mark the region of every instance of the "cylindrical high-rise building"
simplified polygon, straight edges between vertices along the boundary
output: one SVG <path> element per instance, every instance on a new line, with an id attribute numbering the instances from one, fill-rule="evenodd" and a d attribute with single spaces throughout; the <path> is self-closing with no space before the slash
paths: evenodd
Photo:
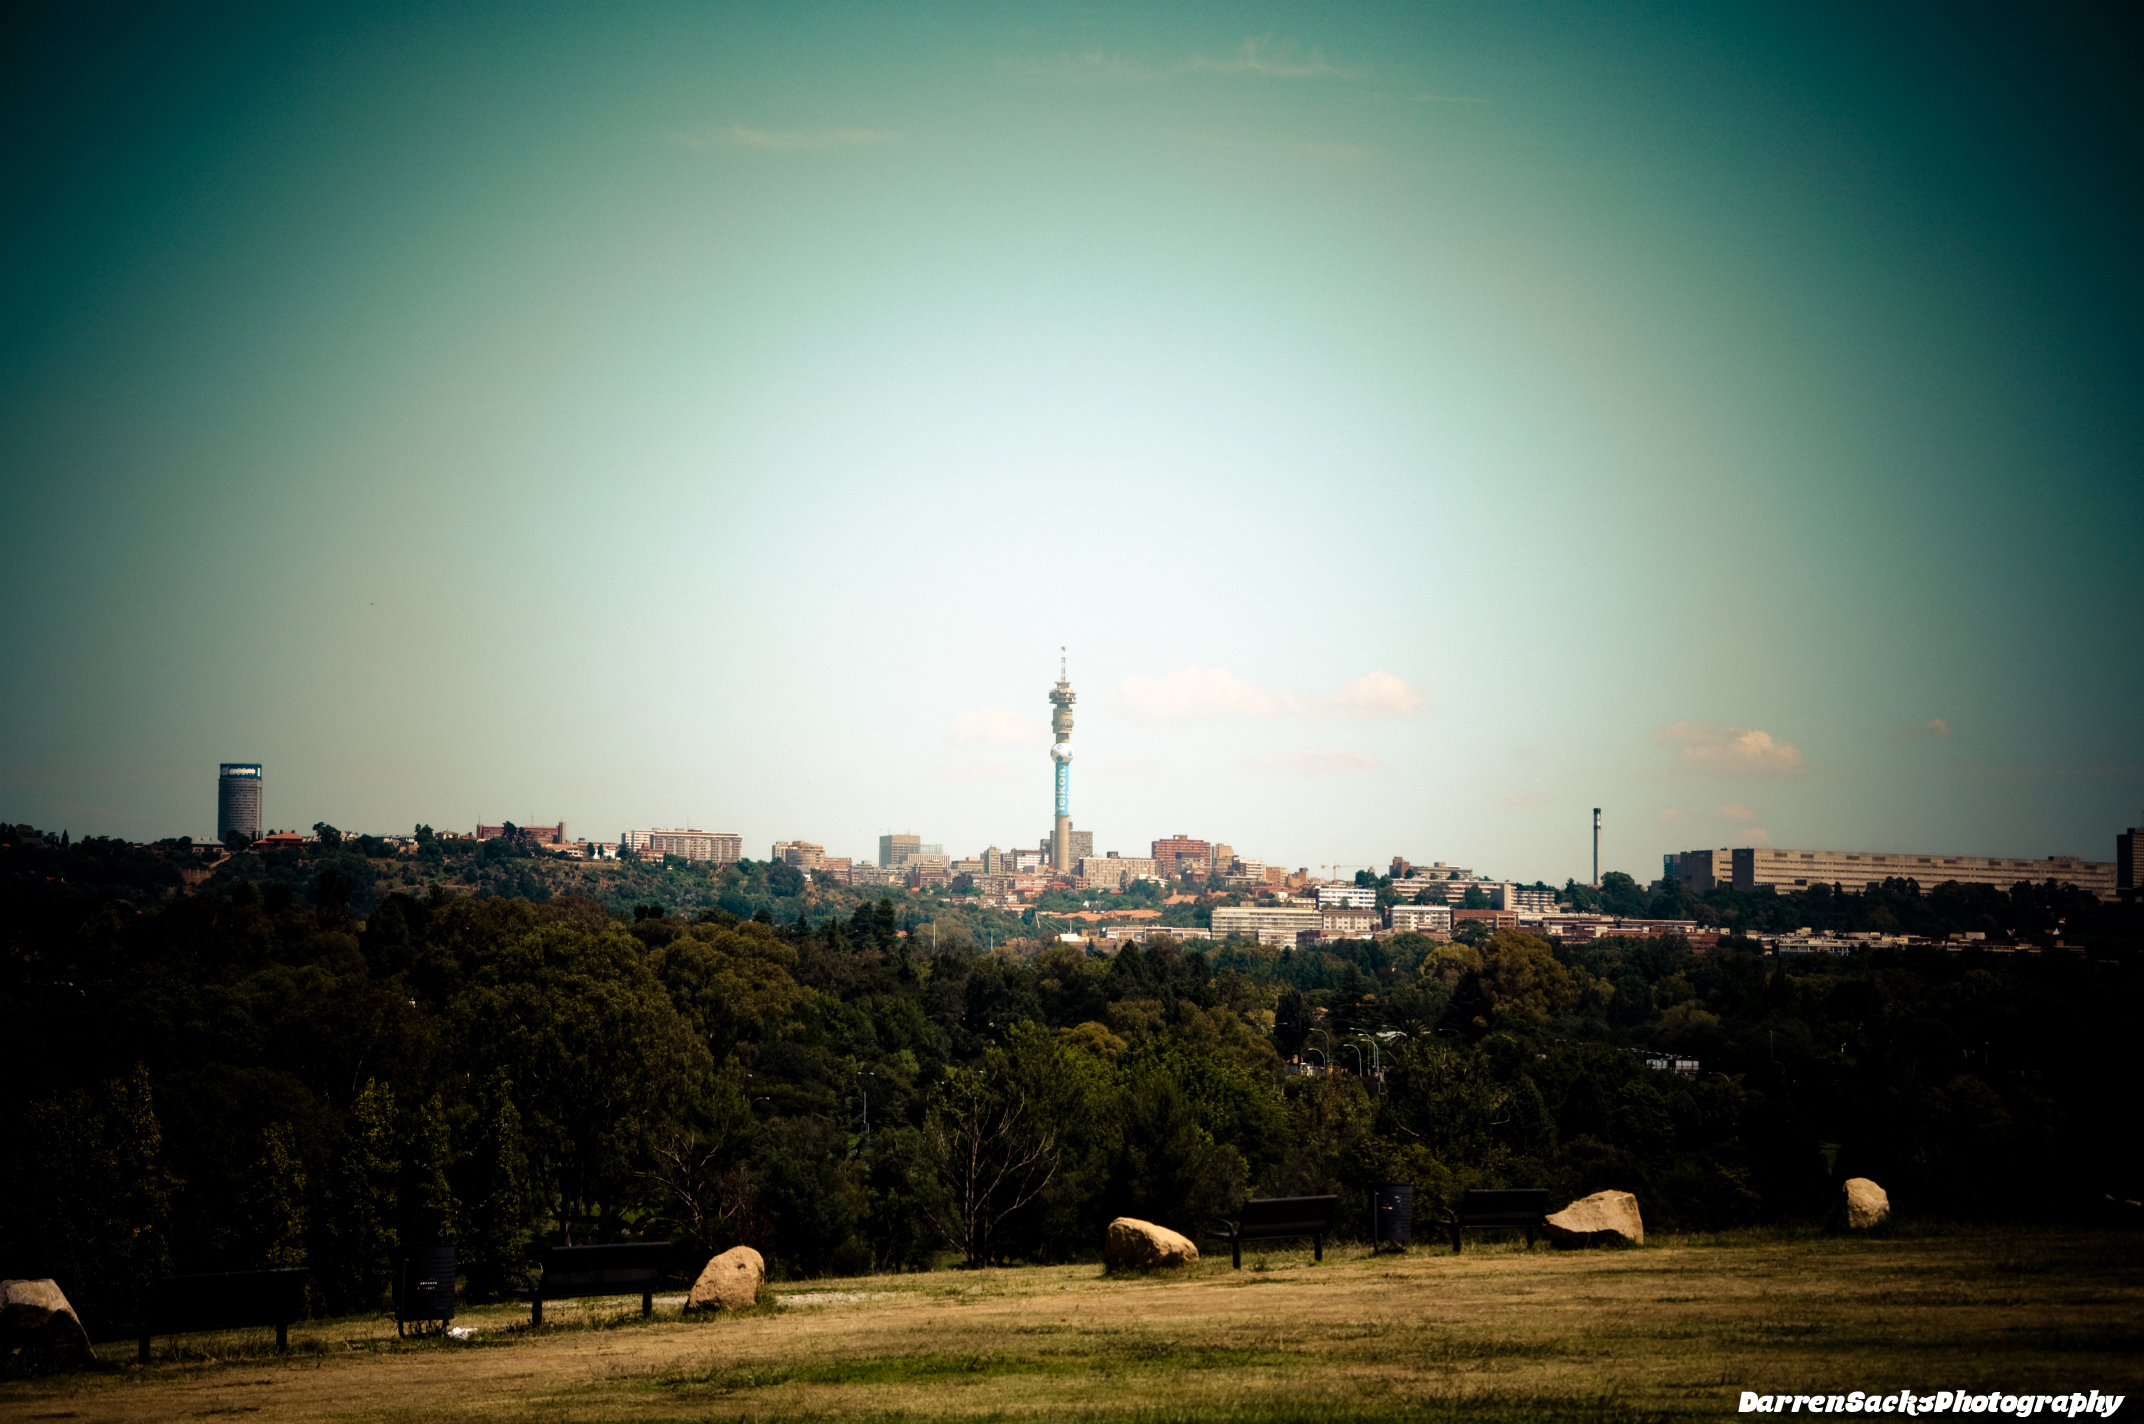
<path id="1" fill-rule="evenodd" d="M 1048 695 L 1053 708 L 1051 719 L 1054 742 L 1051 748 L 1055 777 L 1054 821 L 1051 845 L 1052 868 L 1067 875 L 1074 870 L 1072 824 L 1069 813 L 1069 766 L 1073 753 L 1070 741 L 1073 718 L 1072 708 L 1076 695 L 1069 684 L 1061 655 L 1061 673 L 1059 681 Z"/>
<path id="2" fill-rule="evenodd" d="M 232 830 L 240 831 L 250 840 L 258 840 L 263 833 L 262 794 L 262 768 L 260 764 L 242 764 L 225 763 L 219 766 L 217 832 L 219 841 L 227 840 Z"/>

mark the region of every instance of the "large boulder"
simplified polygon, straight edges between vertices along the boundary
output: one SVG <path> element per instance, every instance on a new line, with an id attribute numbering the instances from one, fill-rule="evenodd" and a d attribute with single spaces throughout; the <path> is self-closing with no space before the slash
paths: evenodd
<path id="1" fill-rule="evenodd" d="M 1890 1210 L 1887 1193 L 1875 1181 L 1857 1176 L 1844 1182 L 1846 1224 L 1851 1229 L 1862 1229 L 1874 1226 L 1888 1215 Z"/>
<path id="2" fill-rule="evenodd" d="M 1105 1264 L 1111 1269 L 1148 1269 L 1177 1267 L 1196 1264 L 1200 1258 L 1199 1248 L 1189 1239 L 1170 1229 L 1138 1219 L 1121 1217 L 1109 1223 L 1105 1244 Z"/>
<path id="3" fill-rule="evenodd" d="M 1608 1245 L 1624 1241 L 1634 1244 L 1643 1244 L 1644 1229 L 1637 1199 L 1631 1193 L 1607 1189 L 1576 1201 L 1563 1210 L 1545 1217 L 1545 1226 L 1549 1241 L 1561 1248 L 1570 1249 Z"/>
<path id="4" fill-rule="evenodd" d="M 87 1362 L 93 1355 L 85 1330 L 64 1294 L 51 1279 L 0 1280 L 0 1358 L 16 1359 L 40 1368 L 70 1368 Z"/>
<path id="5" fill-rule="evenodd" d="M 692 1288 L 688 1300 L 688 1308 L 738 1310 L 756 1305 L 765 1277 L 764 1261 L 760 1253 L 748 1246 L 738 1246 L 716 1256 L 705 1267 Z"/>

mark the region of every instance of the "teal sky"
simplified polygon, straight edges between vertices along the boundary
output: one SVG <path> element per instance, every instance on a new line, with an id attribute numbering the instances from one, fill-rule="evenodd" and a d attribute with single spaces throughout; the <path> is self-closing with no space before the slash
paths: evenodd
<path id="1" fill-rule="evenodd" d="M 1606 808 L 1605 866 L 1656 876 L 1662 850 L 1744 843 L 2112 859 L 2114 833 L 2144 819 L 2144 371 L 2139 241 L 2144 79 L 2134 34 L 2081 5 L 2026 12 L 1955 6 L 516 6 L 48 8 L 4 22 L 0 300 L 0 550 L 11 578 L 0 633 L 0 818 L 130 839 L 212 832 L 217 762 L 263 761 L 272 824 L 378 830 L 563 819 L 580 835 L 685 823 L 868 855 L 880 830 L 914 831 L 958 854 L 1041 839 L 1051 811 L 1043 700 L 1065 645 L 1078 704 L 1074 821 L 1125 854 L 1180 831 L 1290 866 L 1440 859 L 1527 879 L 1586 875 L 1591 806 Z"/>

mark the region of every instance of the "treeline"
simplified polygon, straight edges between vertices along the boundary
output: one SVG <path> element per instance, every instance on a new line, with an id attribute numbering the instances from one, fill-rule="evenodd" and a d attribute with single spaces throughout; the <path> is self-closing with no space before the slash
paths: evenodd
<path id="1" fill-rule="evenodd" d="M 2133 910 L 2095 910 L 2093 953 L 1873 952 L 1847 960 L 1781 963 L 1731 941 L 1701 956 L 1676 941 L 1610 941 L 1570 949 L 1502 930 L 1475 946 L 1412 937 L 1281 952 L 1234 942 L 1202 954 L 1165 939 L 1106 958 L 1036 940 L 992 951 L 911 931 L 916 901 L 892 895 L 779 924 L 710 907 L 688 918 L 646 902 L 628 916 L 583 897 L 474 897 L 388 888 L 360 918 L 343 861 L 324 858 L 307 887 L 222 874 L 191 890 L 77 873 L 74 848 L 16 835 L 0 841 L 5 1027 L 15 1069 L 4 1105 L 0 1273 L 56 1276 L 89 1317 L 114 1319 L 157 1273 L 303 1264 L 323 1312 L 375 1309 L 402 1246 L 452 1239 L 477 1299 L 513 1290 L 535 1243 L 671 1237 L 711 1250 L 749 1242 L 790 1276 L 1091 1255 L 1113 1215 L 1137 1215 L 1193 1232 L 1246 1196 L 1338 1191 L 1353 1222 L 1375 1182 L 1413 1181 L 1426 1214 L 1475 1185 L 1545 1185 L 1560 1201 L 1609 1186 L 1635 1191 L 1656 1230 L 1824 1218 L 1845 1175 L 1874 1176 L 1909 1214 L 2086 1216 L 2144 1196 L 2134 1135 L 2119 1130 L 2140 1075 L 2127 1045 L 2140 938 Z M 1698 1058 L 1696 1076 L 1658 1070 L 1637 1049 Z"/>

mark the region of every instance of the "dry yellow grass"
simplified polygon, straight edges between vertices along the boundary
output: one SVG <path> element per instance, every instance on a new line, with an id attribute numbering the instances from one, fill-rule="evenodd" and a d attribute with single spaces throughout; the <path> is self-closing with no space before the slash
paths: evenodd
<path id="1" fill-rule="evenodd" d="M 1780 1233 L 1660 1239 L 1642 1250 L 1572 1253 L 1481 1243 L 1457 1258 L 1426 1244 L 1403 1258 L 1336 1249 L 1322 1266 L 1288 1252 L 1238 1274 L 1223 1257 L 1181 1275 L 1106 1279 L 1094 1265 L 794 1283 L 776 1287 L 778 1307 L 738 1317 L 685 1321 L 674 1304 L 643 1324 L 635 1300 L 546 1308 L 558 1324 L 538 1333 L 512 1330 L 527 1314 L 502 1307 L 465 1312 L 475 1342 L 400 1342 L 378 1321 L 320 1321 L 295 1330 L 291 1358 L 273 1356 L 266 1335 L 160 1341 L 158 1363 L 0 1386 L 0 1419 L 135 1421 L 238 1417 L 278 1420 L 1122 1419 L 1345 1420 L 1413 1418 L 1634 1420 L 1732 1415 L 1739 1393 L 1919 1389 L 2133 1393 L 2144 1380 L 2144 1243 L 2125 1235 L 2006 1230 L 1909 1233 L 1854 1239 Z"/>

